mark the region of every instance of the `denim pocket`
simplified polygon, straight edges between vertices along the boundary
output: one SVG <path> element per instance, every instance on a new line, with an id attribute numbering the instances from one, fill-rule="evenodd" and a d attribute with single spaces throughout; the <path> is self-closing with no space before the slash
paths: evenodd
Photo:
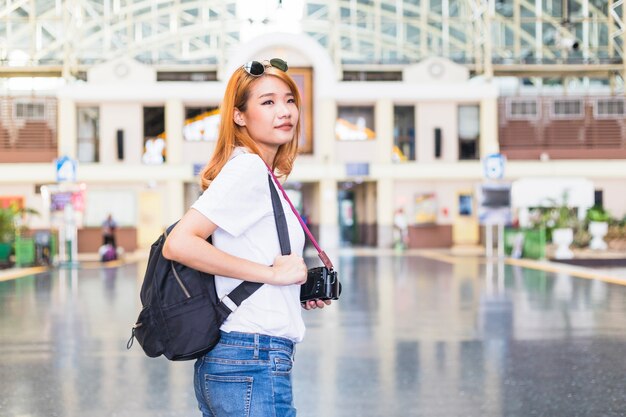
<path id="1" fill-rule="evenodd" d="M 206 374 L 204 388 L 205 400 L 212 413 L 215 415 L 249 416 L 250 412 L 251 398 L 252 394 L 253 378 L 246 376 L 227 376 Z"/>

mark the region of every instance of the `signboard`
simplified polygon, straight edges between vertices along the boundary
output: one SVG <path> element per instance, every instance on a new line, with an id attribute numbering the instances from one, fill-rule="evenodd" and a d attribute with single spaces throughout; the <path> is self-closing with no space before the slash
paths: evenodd
<path id="1" fill-rule="evenodd" d="M 346 163 L 346 175 L 352 177 L 357 176 L 355 177 L 369 176 L 369 163 Z"/>
<path id="2" fill-rule="evenodd" d="M 497 153 L 487 155 L 483 161 L 484 175 L 485 178 L 493 180 L 500 179 L 504 177 L 506 158 L 504 155 Z"/>
<path id="3" fill-rule="evenodd" d="M 77 161 L 67 156 L 63 156 L 55 160 L 56 170 L 56 174 L 57 182 L 76 182 Z"/>
<path id="4" fill-rule="evenodd" d="M 493 224 L 507 225 L 511 223 L 512 218 L 511 203 L 511 184 L 483 184 L 478 188 L 479 202 L 479 220 L 482 225 Z"/>

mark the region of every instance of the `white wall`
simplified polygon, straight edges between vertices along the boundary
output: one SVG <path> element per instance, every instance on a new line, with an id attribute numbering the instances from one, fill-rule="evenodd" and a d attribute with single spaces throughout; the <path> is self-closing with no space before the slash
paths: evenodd
<path id="1" fill-rule="evenodd" d="M 437 207 L 437 224 L 452 224 L 454 219 L 454 211 L 457 206 L 457 191 L 466 190 L 474 190 L 476 186 L 477 182 L 469 181 L 457 181 L 453 182 L 435 181 L 412 182 L 406 181 L 397 181 L 394 186 L 394 198 L 395 208 L 403 206 L 410 224 L 415 224 L 415 198 L 418 194 L 433 193 L 436 195 Z M 444 207 L 448 212 L 447 217 L 443 212 Z"/>
<path id="2" fill-rule="evenodd" d="M 212 154 L 216 144 L 216 142 L 197 142 L 183 141 L 182 148 L 182 162 L 190 164 L 197 164 L 201 163 L 203 164 L 208 162 Z"/>
<path id="3" fill-rule="evenodd" d="M 598 190 L 603 190 L 603 198 L 604 208 L 609 211 L 612 216 L 620 219 L 626 216 L 626 193 L 624 193 L 624 186 L 626 181 L 622 180 L 594 180 L 594 188 Z"/>
<path id="4" fill-rule="evenodd" d="M 340 141 L 333 138 L 335 142 L 335 161 L 342 164 L 349 162 L 355 163 L 360 162 L 367 162 L 371 163 L 376 161 L 377 155 L 376 139 L 364 141 Z"/>
<path id="5" fill-rule="evenodd" d="M 106 164 L 118 163 L 117 154 L 117 138 L 116 133 L 118 129 L 124 130 L 124 161 L 118 161 L 128 164 L 140 164 L 143 151 L 143 105 L 140 103 L 123 103 L 107 102 L 100 105 L 100 162 Z"/>
<path id="6" fill-rule="evenodd" d="M 440 103 L 442 102 L 421 102 L 416 105 L 416 158 L 418 162 L 427 162 L 440 161 L 453 162 L 458 159 L 458 111 L 456 102 Z M 442 132 L 442 152 L 440 158 L 435 158 L 435 149 L 434 128 L 440 128 Z"/>

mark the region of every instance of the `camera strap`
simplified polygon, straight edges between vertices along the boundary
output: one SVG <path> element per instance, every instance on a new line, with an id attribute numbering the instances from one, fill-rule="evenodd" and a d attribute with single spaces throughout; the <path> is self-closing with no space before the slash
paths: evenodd
<path id="1" fill-rule="evenodd" d="M 286 192 L 275 175 L 272 169 L 266 164 L 269 172 L 274 180 L 274 181 L 277 186 L 282 192 L 283 196 L 290 206 L 296 217 L 300 223 L 305 233 L 308 237 L 316 249 L 318 253 L 318 255 L 324 266 L 330 270 L 334 270 L 334 267 L 330 259 L 326 254 L 321 248 L 307 226 L 304 222 L 297 210 L 292 203 L 289 198 Z"/>

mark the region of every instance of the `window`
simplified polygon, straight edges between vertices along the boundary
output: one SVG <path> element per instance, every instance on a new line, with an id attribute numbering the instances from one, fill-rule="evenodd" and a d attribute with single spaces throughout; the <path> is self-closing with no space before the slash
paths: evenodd
<path id="1" fill-rule="evenodd" d="M 215 107 L 189 107 L 185 109 L 185 121 L 183 131 L 183 136 L 186 141 L 198 142 L 199 141 L 216 141 L 218 137 L 219 131 L 220 118 L 219 108 Z"/>
<path id="2" fill-rule="evenodd" d="M 539 119 L 540 115 L 540 107 L 538 101 L 535 99 L 521 99 L 517 98 L 507 100 L 506 104 L 507 118 L 511 120 L 535 120 Z"/>
<path id="3" fill-rule="evenodd" d="M 480 109 L 478 105 L 462 105 L 458 107 L 458 132 L 459 136 L 458 140 L 459 152 L 459 160 L 474 160 L 479 158 L 478 146 L 480 134 Z"/>
<path id="4" fill-rule="evenodd" d="M 40 120 L 45 119 L 45 103 L 21 102 L 15 102 L 15 118 L 17 119 Z"/>
<path id="5" fill-rule="evenodd" d="M 335 134 L 337 139 L 343 141 L 356 141 L 371 140 L 375 139 L 374 122 L 374 108 L 371 106 L 340 106 L 338 109 L 338 118 L 335 127 Z"/>
<path id="6" fill-rule="evenodd" d="M 392 71 L 344 71 L 343 76 L 343 81 L 402 81 L 402 72 Z"/>
<path id="7" fill-rule="evenodd" d="M 594 206 L 603 207 L 603 190 L 601 189 L 595 189 L 594 192 Z"/>
<path id="8" fill-rule="evenodd" d="M 155 165 L 162 164 L 165 160 L 165 107 L 144 107 L 143 112 L 144 120 L 143 124 L 144 130 L 144 150 L 142 160 L 145 164 L 151 164 Z"/>
<path id="9" fill-rule="evenodd" d="M 458 216 L 473 216 L 473 196 L 470 194 L 458 194 Z"/>
<path id="10" fill-rule="evenodd" d="M 217 71 L 201 71 L 187 72 L 181 71 L 179 72 L 157 72 L 157 81 L 162 82 L 160 81 L 189 82 L 196 82 L 217 81 Z"/>
<path id="11" fill-rule="evenodd" d="M 393 161 L 411 161 L 415 160 L 415 106 L 394 106 L 394 140 Z"/>
<path id="12" fill-rule="evenodd" d="M 598 99 L 595 104 L 594 109 L 594 116 L 597 118 L 608 118 L 625 117 L 625 105 L 624 99 L 618 98 L 612 98 L 610 99 Z"/>
<path id="13" fill-rule="evenodd" d="M 99 162 L 99 108 L 95 107 L 77 107 L 77 156 L 79 162 Z"/>
<path id="14" fill-rule="evenodd" d="M 552 112 L 551 117 L 555 119 L 579 119 L 584 117 L 584 105 L 582 100 L 578 99 L 557 99 L 552 102 Z"/>

